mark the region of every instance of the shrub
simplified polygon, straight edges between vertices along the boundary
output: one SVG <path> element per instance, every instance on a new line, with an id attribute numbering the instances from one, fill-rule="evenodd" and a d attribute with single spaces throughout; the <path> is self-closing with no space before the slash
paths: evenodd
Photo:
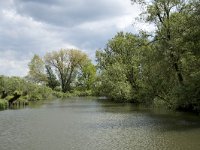
<path id="1" fill-rule="evenodd" d="M 8 101 L 4 99 L 0 99 L 0 109 L 6 109 L 8 106 Z"/>

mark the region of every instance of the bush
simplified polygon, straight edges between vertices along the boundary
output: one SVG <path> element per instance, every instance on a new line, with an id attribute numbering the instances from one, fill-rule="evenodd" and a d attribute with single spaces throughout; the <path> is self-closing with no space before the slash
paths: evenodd
<path id="1" fill-rule="evenodd" d="M 185 85 L 176 89 L 174 93 L 173 98 L 175 102 L 175 108 L 178 110 L 186 111 L 190 111 L 200 113 L 200 82 L 200 78 L 194 78 L 189 82 L 185 83 Z"/>
<path id="2" fill-rule="evenodd" d="M 92 90 L 84 90 L 86 91 L 81 91 L 79 95 L 77 96 L 93 96 L 93 94 Z"/>
<path id="3" fill-rule="evenodd" d="M 27 95 L 26 96 L 22 96 L 16 101 L 22 102 L 26 102 L 24 103 L 28 102 L 29 98 L 29 96 Z"/>
<path id="4" fill-rule="evenodd" d="M 8 101 L 3 99 L 0 99 L 0 109 L 6 109 L 8 106 Z"/>
<path id="5" fill-rule="evenodd" d="M 57 97 L 58 98 L 63 98 L 63 92 L 53 91 L 53 96 Z"/>
<path id="6" fill-rule="evenodd" d="M 131 101 L 133 98 L 133 91 L 131 85 L 127 80 L 126 73 L 127 71 L 124 65 L 117 63 L 116 63 L 109 66 L 108 66 L 106 70 L 102 73 L 100 81 L 97 88 L 97 89 L 102 92 L 99 93 L 100 95 L 108 97 L 110 99 L 123 102 L 127 101 Z"/>
<path id="7" fill-rule="evenodd" d="M 66 92 L 66 93 L 55 91 L 53 91 L 53 96 L 58 97 L 56 98 L 61 98 L 62 99 L 75 96 L 74 93 Z"/>
<path id="8" fill-rule="evenodd" d="M 167 100 L 168 104 L 166 103 L 169 108 L 182 111 L 186 111 L 191 112 L 200 113 L 200 76 L 200 72 L 195 72 L 197 73 L 192 73 L 189 77 L 184 80 L 183 84 L 175 86 L 172 88 L 170 90 L 166 96 L 165 94 L 165 99 Z"/>
<path id="9" fill-rule="evenodd" d="M 17 77 L 10 77 L 0 76 L 0 93 L 5 92 L 9 95 L 5 97 L 6 100 L 10 100 L 13 96 L 13 95 L 18 94 L 22 96 L 17 100 L 22 101 L 37 101 L 39 100 L 51 98 L 53 90 L 43 85 L 38 85 L 27 81 L 21 78 Z"/>

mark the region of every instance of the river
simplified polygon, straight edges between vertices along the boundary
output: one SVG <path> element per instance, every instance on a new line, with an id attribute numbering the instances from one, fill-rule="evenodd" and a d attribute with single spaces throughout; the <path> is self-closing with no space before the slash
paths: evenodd
<path id="1" fill-rule="evenodd" d="M 66 100 L 57 100 L 45 102 L 42 104 L 34 104 L 22 109 L 11 109 L 0 111 L 0 150 L 196 150 L 200 149 L 200 119 L 198 116 L 177 112 L 164 111 L 147 108 L 143 106 L 136 106 L 129 104 L 118 104 L 101 100 L 95 100 L 95 98 L 73 98 Z"/>

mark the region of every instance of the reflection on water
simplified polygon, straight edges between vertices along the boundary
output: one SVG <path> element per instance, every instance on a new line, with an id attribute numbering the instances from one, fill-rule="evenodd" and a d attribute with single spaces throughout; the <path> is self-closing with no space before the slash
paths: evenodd
<path id="1" fill-rule="evenodd" d="M 57 100 L 38 105 L 37 103 L 23 109 L 0 111 L 0 150 L 121 150 L 142 149 L 157 150 L 155 149 L 178 150 L 199 149 L 200 145 L 200 120 L 198 116 L 194 116 L 184 113 L 177 113 L 158 110 L 153 109 L 149 109 L 143 106 L 136 106 L 129 104 L 119 104 L 107 102 L 104 100 L 99 100 L 80 98 L 68 99 L 70 100 L 61 101 Z"/>

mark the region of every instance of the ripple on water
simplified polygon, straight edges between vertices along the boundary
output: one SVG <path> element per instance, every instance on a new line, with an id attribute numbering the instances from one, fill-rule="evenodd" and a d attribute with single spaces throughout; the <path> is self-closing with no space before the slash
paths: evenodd
<path id="1" fill-rule="evenodd" d="M 71 150 L 115 150 L 150 149 L 148 150 L 163 149 L 169 150 L 178 149 L 182 150 L 191 149 L 198 149 L 200 146 L 199 142 L 200 136 L 200 122 L 195 118 L 186 117 L 183 115 L 172 115 L 167 113 L 163 114 L 159 113 L 152 113 L 152 111 L 143 108 L 139 109 L 131 105 L 127 105 L 110 103 L 107 104 L 94 101 L 67 101 L 63 102 L 55 101 L 53 102 L 44 104 L 42 107 L 22 109 L 20 110 L 8 110 L 0 112 L 0 150 L 48 150 L 63 150 L 67 149 Z"/>

